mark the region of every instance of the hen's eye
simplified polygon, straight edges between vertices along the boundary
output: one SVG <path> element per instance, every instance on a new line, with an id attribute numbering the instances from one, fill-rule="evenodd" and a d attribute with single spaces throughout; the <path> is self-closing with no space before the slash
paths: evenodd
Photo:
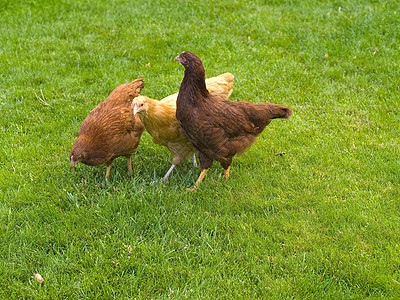
<path id="1" fill-rule="evenodd" d="M 144 104 L 143 103 L 139 106 L 143 106 Z"/>

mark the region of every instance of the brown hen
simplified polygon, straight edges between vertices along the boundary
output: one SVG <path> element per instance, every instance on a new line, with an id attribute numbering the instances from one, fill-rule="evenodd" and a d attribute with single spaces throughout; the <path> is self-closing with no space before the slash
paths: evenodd
<path id="1" fill-rule="evenodd" d="M 92 166 L 100 165 L 104 163 L 107 166 L 105 179 L 109 178 L 111 168 L 113 160 L 121 155 L 127 157 L 128 171 L 132 175 L 131 155 L 135 153 L 139 143 L 144 127 L 138 116 L 134 116 L 131 104 L 133 99 L 140 95 L 140 91 L 144 86 L 142 77 L 129 83 L 123 84 L 117 87 L 109 96 L 106 100 L 98 104 L 83 121 L 80 127 L 77 138 L 70 152 L 70 156 L 71 170 L 79 162 Z"/>
<path id="2" fill-rule="evenodd" d="M 152 137 L 154 143 L 167 147 L 170 151 L 172 156 L 172 164 L 170 168 L 163 178 L 163 182 L 166 182 L 176 165 L 180 164 L 188 157 L 192 154 L 193 164 L 196 165 L 196 160 L 192 143 L 188 139 L 186 135 L 176 119 L 176 101 L 178 92 L 159 101 L 144 96 L 140 96 L 134 99 L 132 103 L 134 114 L 138 114 L 146 129 Z M 234 75 L 226 73 L 215 77 L 206 79 L 206 86 L 210 94 L 217 95 L 227 99 L 232 92 Z"/>
<path id="3" fill-rule="evenodd" d="M 192 52 L 183 52 L 175 58 L 185 67 L 185 73 L 178 93 L 176 117 L 189 139 L 197 150 L 199 154 L 200 165 L 202 171 L 193 188 L 194 191 L 200 183 L 211 166 L 214 160 L 218 161 L 225 170 L 225 175 L 228 179 L 233 156 L 242 153 L 254 143 L 255 139 L 274 118 L 289 118 L 292 112 L 287 106 L 267 102 L 261 103 L 254 103 L 246 101 L 229 101 L 210 94 L 206 88 L 205 81 L 205 72 L 202 61 Z"/>

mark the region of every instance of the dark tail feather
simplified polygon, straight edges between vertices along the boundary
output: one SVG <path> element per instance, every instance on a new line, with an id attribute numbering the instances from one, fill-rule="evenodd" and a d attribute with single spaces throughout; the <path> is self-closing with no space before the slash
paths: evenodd
<path id="1" fill-rule="evenodd" d="M 287 106 L 283 105 L 274 105 L 271 111 L 272 115 L 272 118 L 270 119 L 282 118 L 286 119 L 290 118 L 291 114 L 292 114 L 292 110 L 290 110 Z"/>

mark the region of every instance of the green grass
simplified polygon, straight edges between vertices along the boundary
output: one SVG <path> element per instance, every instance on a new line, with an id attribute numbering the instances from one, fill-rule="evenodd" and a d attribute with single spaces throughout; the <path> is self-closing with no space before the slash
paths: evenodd
<path id="1" fill-rule="evenodd" d="M 0 299 L 161 299 L 166 298 L 217 299 L 398 299 L 400 295 L 400 149 L 399 136 L 400 98 L 400 13 L 398 1 L 235 1 L 100 1 L 0 0 L 0 9 Z M 295 112 L 290 120 L 273 120 L 250 150 L 234 160 L 229 182 L 223 181 L 223 169 L 215 163 L 196 193 L 186 191 L 200 174 L 189 162 L 177 167 L 166 185 L 155 183 L 170 167 L 169 151 L 154 145 L 146 132 L 133 160 L 134 176 L 128 176 L 125 158 L 115 160 L 109 182 L 104 182 L 105 166 L 93 167 L 81 165 L 71 172 L 68 156 L 81 122 L 97 103 L 104 100 L 116 86 L 139 77 L 145 77 L 144 95 L 159 99 L 177 91 L 183 76 L 183 67 L 172 59 L 183 50 L 195 52 L 203 60 L 208 78 L 228 71 L 236 75 L 232 100 L 268 101 L 287 105 Z M 32 277 L 39 272 L 46 281 L 41 285 Z M 274 156 L 278 152 L 286 152 L 285 157 Z"/>

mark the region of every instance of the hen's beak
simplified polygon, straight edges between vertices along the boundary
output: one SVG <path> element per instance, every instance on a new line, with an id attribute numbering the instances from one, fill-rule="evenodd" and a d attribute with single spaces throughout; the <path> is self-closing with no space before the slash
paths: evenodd
<path id="1" fill-rule="evenodd" d="M 179 55 L 175 57 L 174 60 L 175 61 L 179 61 Z"/>
<path id="2" fill-rule="evenodd" d="M 75 162 L 72 155 L 70 163 L 70 169 L 73 169 L 78 162 L 76 160 Z"/>
<path id="3" fill-rule="evenodd" d="M 136 115 L 138 111 L 137 104 L 135 103 L 133 107 L 134 116 L 135 115 Z"/>

